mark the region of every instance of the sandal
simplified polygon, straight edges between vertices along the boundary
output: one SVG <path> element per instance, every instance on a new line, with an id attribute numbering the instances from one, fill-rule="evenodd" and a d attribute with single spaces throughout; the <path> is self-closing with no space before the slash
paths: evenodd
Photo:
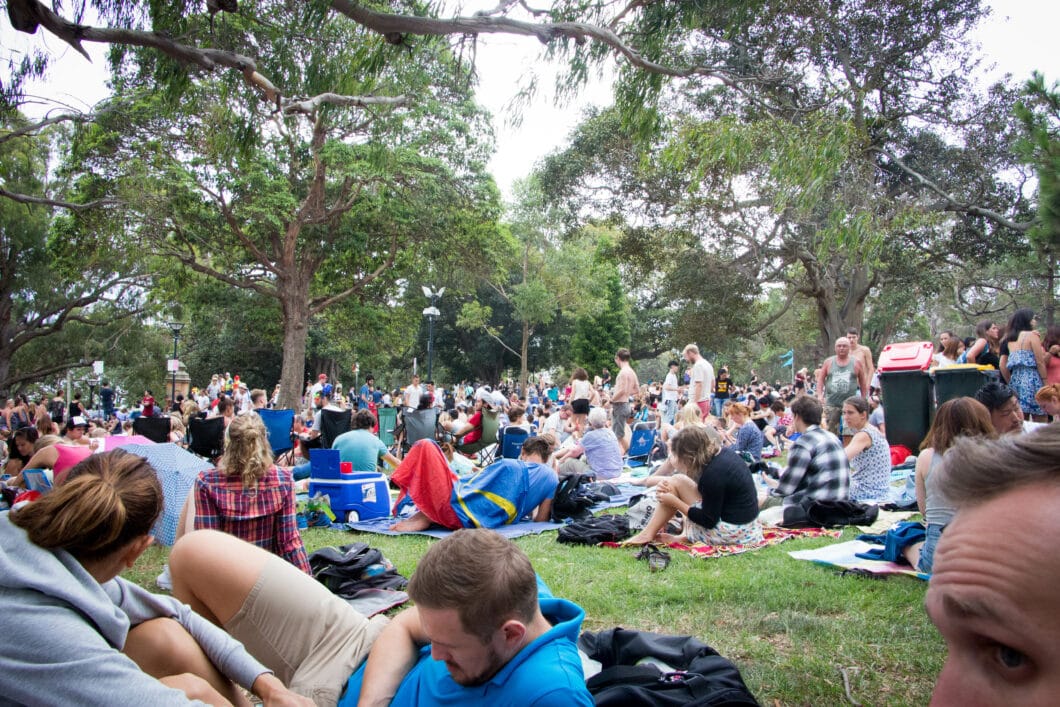
<path id="1" fill-rule="evenodd" d="M 635 560 L 644 560 L 648 558 L 651 552 L 657 549 L 653 543 L 645 543 L 647 544 L 640 545 L 637 550 L 633 555 Z"/>
<path id="2" fill-rule="evenodd" d="M 670 555 L 656 547 L 652 546 L 650 551 L 647 556 L 649 570 L 654 573 L 662 571 L 666 569 L 670 563 Z"/>

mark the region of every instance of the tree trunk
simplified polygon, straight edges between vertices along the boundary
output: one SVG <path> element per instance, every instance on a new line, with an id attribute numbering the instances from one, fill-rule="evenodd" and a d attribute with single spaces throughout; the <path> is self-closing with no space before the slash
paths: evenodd
<path id="1" fill-rule="evenodd" d="M 519 380 L 521 393 L 523 399 L 528 399 L 527 387 L 528 383 L 528 345 L 531 333 L 528 322 L 524 321 L 522 327 L 522 336 L 520 352 L 520 376 Z"/>
<path id="2" fill-rule="evenodd" d="M 278 296 L 281 305 L 283 320 L 283 360 L 280 385 L 279 403 L 281 407 L 299 410 L 305 385 L 306 347 L 309 321 L 308 284 L 280 281 Z"/>

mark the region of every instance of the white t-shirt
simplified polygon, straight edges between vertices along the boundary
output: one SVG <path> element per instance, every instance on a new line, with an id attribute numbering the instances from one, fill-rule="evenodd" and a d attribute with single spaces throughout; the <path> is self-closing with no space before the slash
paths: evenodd
<path id="1" fill-rule="evenodd" d="M 677 401 L 679 393 L 677 389 L 678 385 L 678 380 L 676 374 L 672 372 L 668 372 L 665 378 L 661 398 L 664 402 L 671 401 Z M 671 385 L 674 389 L 669 389 Z"/>
<path id="2" fill-rule="evenodd" d="M 403 393 L 405 407 L 418 408 L 420 397 L 424 394 L 424 389 L 420 386 L 410 384 Z"/>
<path id="3" fill-rule="evenodd" d="M 693 402 L 699 402 L 710 399 L 714 384 L 715 377 L 713 368 L 709 361 L 702 357 L 700 357 L 693 366 L 691 370 L 689 388 L 689 393 L 690 399 L 695 393 L 695 388 L 697 381 L 702 381 L 702 385 L 700 395 Z"/>

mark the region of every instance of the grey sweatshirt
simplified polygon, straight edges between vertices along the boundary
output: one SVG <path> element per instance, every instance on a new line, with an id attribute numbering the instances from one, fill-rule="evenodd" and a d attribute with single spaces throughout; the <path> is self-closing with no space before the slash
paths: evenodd
<path id="1" fill-rule="evenodd" d="M 101 585 L 67 552 L 44 550 L 33 544 L 22 529 L 11 523 L 7 513 L 0 513 L 0 705 L 127 705 L 131 707 L 190 704 L 183 692 L 169 688 L 140 670 L 133 661 L 121 653 L 130 627 L 155 618 L 173 618 L 188 630 L 221 672 L 238 684 L 248 688 L 259 675 L 269 671 L 245 651 L 241 644 L 173 598 L 151 593 L 119 577 Z"/>

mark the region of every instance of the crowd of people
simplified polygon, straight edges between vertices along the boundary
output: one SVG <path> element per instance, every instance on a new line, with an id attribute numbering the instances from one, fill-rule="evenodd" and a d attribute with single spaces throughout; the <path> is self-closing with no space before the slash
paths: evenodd
<path id="1" fill-rule="evenodd" d="M 0 619 L 0 632 L 21 651 L 0 650 L 0 694 L 18 703 L 35 701 L 19 666 L 33 665 L 34 679 L 47 681 L 57 702 L 249 704 L 243 689 L 272 704 L 592 704 L 575 645 L 583 612 L 573 603 L 552 597 L 520 549 L 491 530 L 527 518 L 547 521 L 560 480 L 577 474 L 610 481 L 623 475 L 635 431 L 651 429 L 657 452 L 651 475 L 638 482 L 653 489 L 656 509 L 629 543 L 754 544 L 791 509 L 815 502 L 881 502 L 889 496 L 892 462 L 873 355 L 850 330 L 818 369 L 797 371 L 790 383 L 739 382 L 688 344 L 662 380 L 641 384 L 627 348 L 615 352 L 615 377 L 575 368 L 567 383 L 438 386 L 415 375 L 404 389 L 381 393 L 371 377 L 350 392 L 321 373 L 307 388 L 290 433 L 296 450 L 284 460 L 275 459 L 259 410 L 276 405 L 278 390 L 250 389 L 236 376 L 214 375 L 207 386 L 159 407 L 148 390 L 135 411 L 115 409 L 113 391 L 99 416 L 74 399 L 10 400 L 0 416 L 8 439 L 5 488 L 22 486 L 26 469 L 52 469 L 53 490 L 0 516 L 0 581 L 16 601 Z M 927 610 L 951 648 L 935 696 L 990 695 L 998 703 L 1035 704 L 1034 695 L 1051 695 L 1057 608 L 1050 581 L 1060 570 L 1048 542 L 1055 520 L 1040 501 L 1060 494 L 1060 426 L 1047 423 L 1060 409 L 1060 341 L 1037 335 L 1033 311 L 1019 310 L 1002 335 L 990 321 L 968 342 L 943 332 L 935 366 L 996 365 L 1000 376 L 975 393 L 940 404 L 915 460 L 916 503 L 925 523 L 923 536 L 901 549 L 907 562 L 932 577 Z M 397 532 L 438 527 L 458 531 L 426 551 L 407 590 L 416 605 L 392 618 L 367 619 L 313 579 L 295 518 L 295 489 L 309 472 L 308 449 L 320 442 L 325 410 L 349 414 L 330 444 L 357 471 L 385 470 L 415 511 L 393 523 Z M 167 569 L 158 580 L 173 596 L 156 595 L 119 577 L 147 548 L 163 502 L 158 476 L 143 459 L 120 450 L 104 451 L 99 441 L 141 417 L 169 416 L 172 441 L 183 444 L 192 417 L 222 417 L 225 431 L 224 451 L 189 493 Z M 1027 679 L 966 681 L 987 638 L 1005 670 L 1035 669 Z M 483 469 L 474 468 L 485 449 L 502 446 L 507 432 L 520 432 L 521 448 L 513 459 L 496 453 Z M 393 446 L 381 441 L 381 410 L 398 408 Z M 986 534 L 1007 532 L 1003 570 Z M 773 476 L 762 461 L 786 454 L 786 464 Z M 428 434 L 420 437 L 416 419 L 429 419 Z"/>

